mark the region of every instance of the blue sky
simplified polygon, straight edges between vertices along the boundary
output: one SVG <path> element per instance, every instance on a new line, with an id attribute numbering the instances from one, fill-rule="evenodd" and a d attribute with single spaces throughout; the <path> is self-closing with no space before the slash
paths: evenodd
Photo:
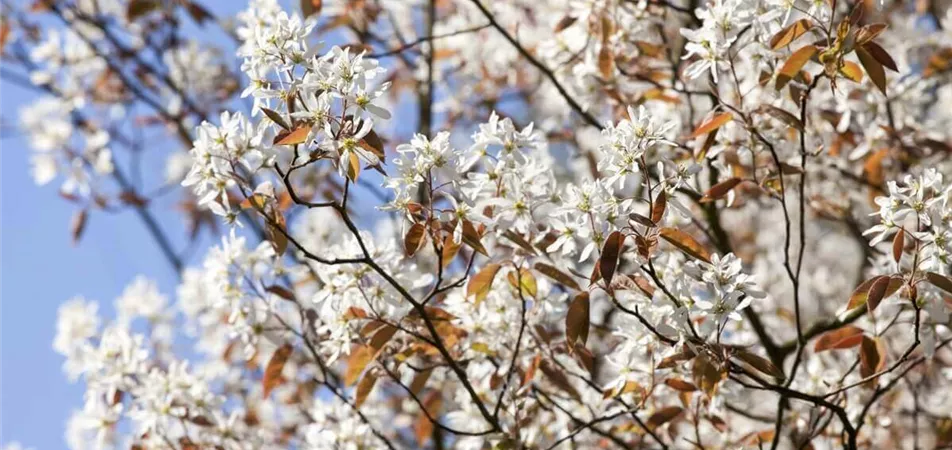
<path id="1" fill-rule="evenodd" d="M 60 303 L 78 294 L 100 301 L 102 309 L 110 313 L 113 301 L 137 274 L 146 274 L 156 280 L 166 294 L 173 294 L 176 276 L 135 215 L 130 213 L 114 214 L 93 213 L 80 243 L 72 247 L 69 226 L 76 207 L 57 196 L 58 182 L 36 187 L 28 172 L 30 150 L 26 139 L 6 127 L 0 145 L 0 284 L 0 442 L 5 443 L 15 440 L 38 449 L 64 448 L 61 430 L 72 409 L 81 406 L 83 387 L 68 383 L 61 371 L 62 358 L 53 352 L 51 346 L 55 331 L 56 311 Z M 36 95 L 6 83 L 0 86 L 0 113 L 6 123 L 16 119 L 17 110 Z M 173 215 L 163 222 L 178 243 L 184 242 L 184 231 Z M 167 204 L 155 207 L 157 215 L 168 215 Z"/>
<path id="2" fill-rule="evenodd" d="M 60 198 L 57 192 L 62 180 L 58 179 L 45 186 L 36 186 L 29 173 L 30 146 L 16 129 L 19 109 L 37 98 L 37 93 L 3 81 L 0 85 L 0 122 L 3 126 L 0 142 L 0 446 L 16 441 L 28 448 L 43 449 L 66 448 L 63 437 L 66 422 L 72 410 L 82 408 L 83 383 L 71 384 L 60 369 L 64 359 L 52 350 L 57 310 L 61 303 L 77 295 L 99 302 L 102 316 L 113 317 L 113 302 L 136 276 L 142 274 L 156 281 L 162 292 L 174 301 L 177 276 L 135 213 L 131 210 L 120 214 L 93 212 L 80 242 L 75 248 L 71 243 L 70 224 L 76 206 Z M 184 249 L 187 240 L 180 215 L 173 209 L 181 194 L 176 192 L 153 202 L 150 208 L 177 248 Z M 146 191 L 158 185 L 164 173 L 163 155 L 173 148 L 161 148 L 161 142 L 175 142 L 154 131 L 150 143 L 153 157 L 143 162 Z M 232 16 L 247 2 L 226 0 L 208 0 L 201 2 L 218 17 Z M 186 34 L 229 50 L 234 45 L 219 32 L 193 29 Z M 199 264 L 207 246 L 219 242 L 219 236 L 206 235 L 188 263 Z M 380 125 L 403 130 L 403 137 L 416 126 L 410 121 L 402 120 Z M 319 37 L 329 45 L 341 42 L 341 37 L 333 34 Z M 120 166 L 127 167 L 122 151 L 117 154 Z M 296 1 L 280 0 L 288 11 Z"/>
<path id="3" fill-rule="evenodd" d="M 101 313 L 112 316 L 114 300 L 137 275 L 143 274 L 155 280 L 164 294 L 174 298 L 176 275 L 135 214 L 130 211 L 119 214 L 92 213 L 79 245 L 72 246 L 69 228 L 76 206 L 60 198 L 57 192 L 61 178 L 45 186 L 35 186 L 29 172 L 30 146 L 15 128 L 19 108 L 37 98 L 37 94 L 3 81 L 0 85 L 0 115 L 3 125 L 0 143 L 0 446 L 16 440 L 28 448 L 43 449 L 67 448 L 62 435 L 71 410 L 81 408 L 84 389 L 81 383 L 71 385 L 61 371 L 63 359 L 52 350 L 57 308 L 63 302 L 76 295 L 99 301 Z M 172 209 L 179 194 L 174 192 L 151 207 L 179 250 L 184 247 L 186 239 L 181 217 Z M 218 0 L 202 2 L 217 14 L 234 13 L 242 2 Z M 153 177 L 161 177 L 165 170 L 159 158 L 146 165 Z M 224 38 L 212 36 L 212 40 L 221 42 Z M 212 240 L 204 235 L 205 245 Z"/>
<path id="4" fill-rule="evenodd" d="M 158 282 L 165 293 L 172 293 L 176 277 L 136 217 L 131 214 L 92 214 L 83 238 L 75 248 L 71 244 L 69 226 L 75 207 L 58 197 L 56 182 L 41 187 L 34 184 L 28 171 L 29 147 L 25 139 L 5 129 L 0 150 L 0 310 L 0 442 L 17 441 L 38 449 L 63 448 L 62 429 L 71 409 L 81 405 L 83 387 L 67 383 L 61 371 L 62 358 L 52 351 L 51 345 L 55 332 L 56 311 L 60 303 L 78 294 L 100 301 L 104 309 L 109 311 L 113 300 L 138 273 L 147 274 Z M 0 93 L 4 121 L 14 120 L 17 109 L 32 98 L 33 94 L 3 83 Z M 184 231 L 180 225 L 166 221 L 166 225 L 181 243 Z"/>

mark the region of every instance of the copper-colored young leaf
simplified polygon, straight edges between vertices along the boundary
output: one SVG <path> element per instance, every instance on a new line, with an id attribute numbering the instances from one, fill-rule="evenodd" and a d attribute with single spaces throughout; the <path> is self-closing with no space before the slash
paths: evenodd
<path id="1" fill-rule="evenodd" d="M 485 248 L 481 243 L 481 237 L 475 226 L 469 220 L 463 220 L 462 224 L 463 228 L 463 242 L 477 252 L 485 256 L 489 256 Z"/>
<path id="2" fill-rule="evenodd" d="M 716 130 L 732 120 L 732 114 L 728 112 L 724 112 L 722 113 L 716 114 L 709 120 L 699 125 L 689 137 L 690 140 Z"/>
<path id="3" fill-rule="evenodd" d="M 677 229 L 666 227 L 661 229 L 659 235 L 668 242 L 694 258 L 710 263 L 710 252 L 690 235 Z"/>
<path id="4" fill-rule="evenodd" d="M 799 119 L 789 112 L 781 108 L 769 104 L 765 104 L 758 108 L 771 116 L 802 132 L 804 129 L 803 125 Z"/>
<path id="5" fill-rule="evenodd" d="M 763 431 L 749 433 L 743 436 L 740 440 L 744 445 L 756 448 L 760 448 L 769 447 L 769 444 L 774 440 L 775 434 L 775 430 L 773 429 L 761 430 Z M 861 2 L 856 3 L 860 4 Z"/>
<path id="6" fill-rule="evenodd" d="M 0 22 L 0 54 L 3 54 L 4 50 L 9 39 L 11 35 L 11 28 L 7 19 Z"/>
<path id="7" fill-rule="evenodd" d="M 361 169 L 360 160 L 356 152 L 349 152 L 347 160 L 346 172 L 347 178 L 351 180 L 352 182 L 356 182 L 359 176 Z"/>
<path id="8" fill-rule="evenodd" d="M 369 338 L 374 335 L 374 333 L 378 331 L 387 324 L 385 322 L 376 320 L 372 320 L 366 323 L 361 328 L 359 334 L 365 338 Z"/>
<path id="9" fill-rule="evenodd" d="M 799 175 L 804 173 L 803 168 L 786 163 L 780 162 L 780 172 L 785 175 Z"/>
<path id="10" fill-rule="evenodd" d="M 350 386 L 357 382 L 367 365 L 374 359 L 376 352 L 374 348 L 368 345 L 357 345 L 351 352 L 347 360 L 347 366 L 343 380 L 346 386 Z"/>
<path id="11" fill-rule="evenodd" d="M 706 191 L 700 201 L 703 202 L 710 202 L 722 198 L 744 180 L 739 179 L 741 178 L 733 177 L 716 184 Z"/>
<path id="12" fill-rule="evenodd" d="M 666 48 L 662 45 L 645 41 L 640 40 L 632 42 L 642 55 L 652 58 L 659 58 L 663 56 Z"/>
<path id="13" fill-rule="evenodd" d="M 269 220 L 268 225 L 268 237 L 277 255 L 282 256 L 287 249 L 288 245 L 286 223 L 283 214 L 279 211 L 275 211 L 273 223 Z"/>
<path id="14" fill-rule="evenodd" d="M 651 213 L 650 220 L 656 224 L 661 222 L 663 218 L 667 203 L 667 196 L 664 190 L 662 189 L 657 196 L 654 201 Z"/>
<path id="15" fill-rule="evenodd" d="M 260 108 L 270 120 L 284 129 L 290 131 L 290 126 L 284 118 L 277 112 L 268 108 L 262 107 Z"/>
<path id="16" fill-rule="evenodd" d="M 528 253 L 532 255 L 537 255 L 538 253 L 537 249 L 520 233 L 515 232 L 511 230 L 507 230 L 503 233 L 503 237 L 515 244 L 520 248 L 524 250 Z"/>
<path id="17" fill-rule="evenodd" d="M 598 55 L 598 65 L 599 71 L 603 79 L 611 79 L 614 73 L 614 55 L 610 46 L 603 43 Z"/>
<path id="18" fill-rule="evenodd" d="M 300 0 L 300 3 L 303 15 L 306 18 L 312 15 L 320 14 L 321 8 L 322 10 L 323 0 Z"/>
<path id="19" fill-rule="evenodd" d="M 943 73 L 952 67 L 952 47 L 940 49 L 930 56 L 925 68 L 922 73 L 923 78 L 928 78 L 940 73 Z"/>
<path id="20" fill-rule="evenodd" d="M 716 130 L 708 134 L 701 146 L 697 148 L 694 155 L 695 161 L 699 162 L 703 161 L 706 157 L 708 152 L 711 148 L 717 141 L 717 130 Z"/>
<path id="21" fill-rule="evenodd" d="M 275 142 L 275 145 L 293 145 L 305 142 L 311 130 L 311 126 L 308 124 L 304 124 L 295 129 Z"/>
<path id="22" fill-rule="evenodd" d="M 406 256 L 412 256 L 421 249 L 426 241 L 426 226 L 422 223 L 414 223 L 408 230 L 404 238 L 404 248 Z"/>
<path id="23" fill-rule="evenodd" d="M 442 248 L 441 263 L 444 268 L 448 267 L 456 257 L 461 246 L 461 243 L 456 243 L 452 235 L 448 235 L 444 240 Z"/>
<path id="24" fill-rule="evenodd" d="M 888 52 L 875 42 L 867 42 L 861 46 L 878 62 L 884 67 L 898 73 L 898 66 Z"/>
<path id="25" fill-rule="evenodd" d="M 771 49 L 776 50 L 786 46 L 810 30 L 813 26 L 813 22 L 806 18 L 797 21 L 780 30 L 773 36 L 769 42 Z"/>
<path id="26" fill-rule="evenodd" d="M 692 376 L 695 384 L 706 394 L 708 398 L 712 398 L 716 393 L 720 383 L 727 377 L 727 372 L 718 364 L 710 360 L 708 356 L 702 354 L 695 358 L 692 372 Z"/>
<path id="27" fill-rule="evenodd" d="M 646 259 L 649 259 L 657 246 L 657 235 L 647 235 L 649 236 L 636 235 L 635 238 L 636 248 L 639 255 Z"/>
<path id="28" fill-rule="evenodd" d="M 573 24 L 577 21 L 578 17 L 568 15 L 564 15 L 556 25 L 554 29 L 554 33 L 558 33 L 564 30 Z"/>
<path id="29" fill-rule="evenodd" d="M 88 212 L 85 208 L 77 211 L 72 217 L 70 227 L 71 242 L 75 246 L 79 242 L 88 221 Z"/>
<path id="30" fill-rule="evenodd" d="M 431 368 L 427 368 L 417 373 L 412 380 L 409 386 L 410 392 L 414 395 L 418 395 L 422 391 L 431 375 L 434 369 Z"/>
<path id="31" fill-rule="evenodd" d="M 875 280 L 870 287 L 867 295 L 866 304 L 868 311 L 871 313 L 877 308 L 880 303 L 887 295 L 887 291 L 891 281 L 891 277 L 883 276 Z"/>
<path id="32" fill-rule="evenodd" d="M 863 305 L 865 305 L 869 290 L 872 285 L 879 277 L 879 276 L 868 279 L 855 288 L 853 293 L 851 295 L 846 309 L 853 309 Z"/>
<path id="33" fill-rule="evenodd" d="M 239 205 L 240 208 L 245 209 L 252 209 L 260 211 L 263 211 L 267 205 L 270 197 L 260 193 L 255 193 L 243 200 Z"/>
<path id="34" fill-rule="evenodd" d="M 524 386 L 533 380 L 541 362 L 542 355 L 539 353 L 533 358 L 524 372 L 521 380 L 520 387 Z"/>
<path id="35" fill-rule="evenodd" d="M 292 291 L 282 286 L 278 285 L 271 285 L 266 288 L 267 292 L 274 294 L 285 300 L 294 301 L 296 297 Z"/>
<path id="36" fill-rule="evenodd" d="M 637 382 L 632 380 L 628 380 L 624 384 L 615 386 L 610 389 L 603 390 L 603 399 L 614 398 L 626 394 L 633 393 L 639 399 L 644 399 L 647 395 L 647 390 L 642 385 Z"/>
<path id="37" fill-rule="evenodd" d="M 580 287 L 576 281 L 568 274 L 551 265 L 540 262 L 534 264 L 533 268 L 549 278 L 575 290 L 580 290 Z"/>
<path id="38" fill-rule="evenodd" d="M 385 151 L 382 139 L 376 133 L 374 130 L 370 130 L 359 143 L 360 147 L 372 153 L 382 161 L 385 159 Z"/>
<path id="39" fill-rule="evenodd" d="M 851 325 L 848 325 L 823 333 L 817 340 L 814 347 L 814 352 L 820 352 L 832 349 L 844 349 L 854 347 L 860 344 L 863 336 L 863 330 L 857 327 Z"/>
<path id="40" fill-rule="evenodd" d="M 536 279 L 528 269 L 521 269 L 518 272 L 512 271 L 507 275 L 507 279 L 512 287 L 521 290 L 522 295 L 528 295 L 533 298 L 537 296 L 538 291 Z"/>
<path id="41" fill-rule="evenodd" d="M 779 380 L 784 380 L 784 372 L 768 360 L 755 354 L 745 350 L 738 350 L 733 353 L 734 357 L 740 360 L 744 363 L 765 374 L 773 377 Z"/>
<path id="42" fill-rule="evenodd" d="M 698 390 L 697 386 L 689 382 L 679 378 L 669 378 L 664 381 L 664 384 L 678 391 L 683 392 L 693 392 Z"/>
<path id="43" fill-rule="evenodd" d="M 609 235 L 604 244 L 602 250 L 599 260 L 599 267 L 602 279 L 609 285 L 615 272 L 623 246 L 625 237 L 620 231 L 614 231 Z"/>
<path id="44" fill-rule="evenodd" d="M 656 411 L 649 417 L 646 423 L 647 426 L 651 431 L 673 420 L 682 414 L 683 408 L 676 406 L 669 406 Z"/>
<path id="45" fill-rule="evenodd" d="M 272 390 L 284 382 L 282 374 L 284 367 L 288 360 L 292 352 L 293 348 L 290 343 L 285 343 L 274 352 L 265 369 L 262 381 L 263 387 L 263 397 L 267 398 Z"/>
<path id="46" fill-rule="evenodd" d="M 162 8 L 162 2 L 158 0 L 131 0 L 128 4 L 126 14 L 127 21 L 131 22 L 136 20 L 155 10 Z"/>
<path id="47" fill-rule="evenodd" d="M 581 292 L 574 297 L 569 306 L 566 317 L 565 327 L 566 339 L 569 344 L 569 348 L 572 349 L 575 343 L 586 344 L 588 338 L 590 323 L 590 300 L 588 292 Z"/>
<path id="48" fill-rule="evenodd" d="M 860 375 L 864 378 L 869 377 L 884 369 L 886 361 L 886 355 L 881 339 L 864 336 L 861 343 L 860 350 Z"/>
<path id="49" fill-rule="evenodd" d="M 579 364 L 582 367 L 591 374 L 593 372 L 595 359 L 594 354 L 580 342 L 578 342 L 571 346 L 570 346 L 572 355 Z"/>
<path id="50" fill-rule="evenodd" d="M 354 306 L 350 306 L 345 312 L 342 316 L 343 320 L 365 319 L 369 317 L 369 315 L 364 309 Z"/>
<path id="51" fill-rule="evenodd" d="M 900 229 L 895 236 L 893 240 L 892 247 L 892 253 L 894 261 L 898 263 L 900 262 L 904 249 L 905 242 L 904 237 L 905 235 L 904 230 Z"/>
<path id="52" fill-rule="evenodd" d="M 794 52 L 787 60 L 780 70 L 777 77 L 776 86 L 777 91 L 784 88 L 800 71 L 813 56 L 817 52 L 818 48 L 814 45 L 807 45 Z"/>
<path id="53" fill-rule="evenodd" d="M 543 360 L 539 366 L 547 380 L 577 401 L 581 401 L 581 396 L 572 384 L 562 368 L 546 360 Z"/>
<path id="54" fill-rule="evenodd" d="M 656 368 L 661 369 L 672 368 L 678 366 L 680 363 L 692 360 L 696 355 L 689 347 L 685 346 L 676 353 L 661 360 Z"/>
<path id="55" fill-rule="evenodd" d="M 358 408 L 362 405 L 368 396 L 372 391 L 377 379 L 371 372 L 369 372 L 361 378 L 357 386 L 354 401 L 354 406 Z"/>
<path id="56" fill-rule="evenodd" d="M 379 353 L 395 334 L 398 330 L 395 326 L 388 324 L 383 324 L 373 335 L 370 341 L 370 346 L 373 350 L 375 355 Z"/>
<path id="57" fill-rule="evenodd" d="M 657 223 L 653 221 L 653 220 L 638 213 L 630 213 L 628 218 L 635 222 L 649 228 L 653 228 L 657 226 Z"/>
<path id="58" fill-rule="evenodd" d="M 870 53 L 866 51 L 864 47 L 857 47 L 855 51 L 860 62 L 873 83 L 885 96 L 886 92 L 886 79 L 885 72 L 881 63 L 876 60 Z"/>
<path id="59" fill-rule="evenodd" d="M 125 205 L 140 206 L 138 207 L 145 206 L 149 203 L 149 199 L 143 197 L 139 195 L 133 190 L 124 190 L 119 196 L 119 198 Z"/>
<path id="60" fill-rule="evenodd" d="M 839 68 L 839 73 L 851 81 L 859 83 L 862 82 L 863 77 L 863 73 L 861 68 L 855 63 L 851 61 L 844 61 L 843 66 Z"/>
<path id="61" fill-rule="evenodd" d="M 656 290 L 654 286 L 646 278 L 636 275 L 627 275 L 628 278 L 631 279 L 639 290 L 642 291 L 647 298 L 652 298 Z"/>
<path id="62" fill-rule="evenodd" d="M 187 419 L 190 422 L 194 424 L 203 427 L 207 427 L 215 425 L 208 417 L 204 416 L 194 416 Z M 120 395 L 123 391 L 117 391 Z M 118 403 L 113 403 L 116 404 Z"/>
<path id="63" fill-rule="evenodd" d="M 727 432 L 729 428 L 726 422 L 723 418 L 715 414 L 710 414 L 707 418 L 711 423 L 711 424 L 718 432 L 723 433 Z"/>
<path id="64" fill-rule="evenodd" d="M 215 19 L 214 15 L 207 9 L 194 1 L 186 0 L 182 0 L 189 16 L 199 25 L 204 25 L 208 21 Z"/>
<path id="65" fill-rule="evenodd" d="M 864 2 L 856 2 L 853 6 L 850 12 L 848 23 L 849 25 L 854 26 L 858 25 L 862 19 L 864 15 L 865 11 L 865 7 Z M 841 23 L 840 28 L 844 27 L 844 24 Z"/>
<path id="66" fill-rule="evenodd" d="M 483 301 L 490 291 L 494 279 L 500 268 L 500 264 L 490 263 L 477 273 L 471 277 L 467 286 L 467 297 L 474 297 L 477 305 Z"/>
<path id="67" fill-rule="evenodd" d="M 417 414 L 414 430 L 414 435 L 420 448 L 425 448 L 433 433 L 434 424 L 428 417 L 439 417 L 440 410 L 442 406 L 442 391 L 431 391 L 423 400 L 422 410 Z"/>
<path id="68" fill-rule="evenodd" d="M 856 32 L 855 39 L 855 45 L 860 46 L 865 44 L 871 41 L 880 35 L 888 26 L 884 23 L 876 23 L 872 24 L 869 24 L 862 27 Z"/>
<path id="69" fill-rule="evenodd" d="M 901 277 L 877 276 L 865 281 L 855 289 L 850 298 L 847 309 L 854 309 L 863 306 L 867 304 L 870 292 L 873 284 L 881 279 L 890 279 L 882 298 L 889 297 L 901 288 L 903 281 Z"/>
<path id="70" fill-rule="evenodd" d="M 938 273 L 932 272 L 926 272 L 926 278 L 932 285 L 949 293 L 952 293 L 952 280 L 947 276 Z"/>

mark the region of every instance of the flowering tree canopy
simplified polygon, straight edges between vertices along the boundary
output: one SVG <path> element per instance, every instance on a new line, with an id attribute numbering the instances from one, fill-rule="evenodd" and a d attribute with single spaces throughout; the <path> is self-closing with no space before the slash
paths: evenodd
<path id="1" fill-rule="evenodd" d="M 38 0 L 26 6 L 4 3 L 1 36 L 4 81 L 36 90 L 36 100 L 21 110 L 20 125 L 32 145 L 32 174 L 38 184 L 58 184 L 61 197 L 77 206 L 72 235 L 78 241 L 90 216 L 127 211 L 139 217 L 181 279 L 176 292 L 164 292 L 143 275 L 115 301 L 115 317 L 100 315 L 98 303 L 76 297 L 61 306 L 53 349 L 64 356 L 66 376 L 86 386 L 84 401 L 65 427 L 71 448 L 195 449 L 328 448 L 338 449 L 765 448 L 777 449 L 948 448 L 952 443 L 952 328 L 952 7 L 948 1 L 855 0 L 307 0 L 283 7 L 275 0 L 253 0 L 234 18 L 192 0 Z M 180 195 L 177 210 L 156 207 L 157 197 Z M 158 213 L 181 218 L 184 231 L 168 228 Z M 191 251 L 203 239 L 214 242 L 204 256 Z"/>

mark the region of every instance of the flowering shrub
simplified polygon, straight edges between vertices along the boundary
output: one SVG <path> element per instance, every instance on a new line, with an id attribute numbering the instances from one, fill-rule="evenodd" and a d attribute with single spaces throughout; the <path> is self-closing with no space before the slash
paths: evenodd
<path id="1" fill-rule="evenodd" d="M 40 0 L 27 8 L 4 5 L 2 36 L 5 80 L 37 89 L 37 100 L 22 111 L 21 126 L 33 145 L 32 172 L 38 184 L 59 183 L 62 196 L 77 205 L 73 234 L 79 240 L 89 214 L 129 209 L 139 215 L 182 280 L 175 292 L 164 293 L 148 278 L 136 279 L 115 303 L 116 318 L 102 317 L 97 303 L 76 297 L 61 306 L 53 348 L 64 356 L 66 376 L 87 386 L 83 405 L 66 426 L 72 448 L 814 448 L 948 448 L 952 443 L 952 360 L 949 309 L 952 304 L 952 10 L 947 2 L 751 0 L 305 1 L 289 10 L 272 0 L 254 0 L 232 20 L 192 0 Z M 187 238 L 219 241 L 203 256 L 187 257 L 156 219 L 152 200 L 181 186 Z M 138 164 L 142 152 L 165 152 L 166 168 Z"/>

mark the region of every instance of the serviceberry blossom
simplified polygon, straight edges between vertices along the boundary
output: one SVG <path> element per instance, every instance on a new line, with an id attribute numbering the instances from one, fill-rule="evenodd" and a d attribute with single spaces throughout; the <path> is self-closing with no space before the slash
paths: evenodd
<path id="1" fill-rule="evenodd" d="M 101 302 L 75 295 L 60 305 L 52 342 L 66 379 L 84 387 L 63 429 L 69 448 L 357 449 L 658 448 L 945 448 L 952 444 L 952 204 L 952 40 L 949 4 L 794 0 L 631 1 L 613 0 L 382 0 L 355 2 L 249 0 L 236 15 L 209 1 L 75 0 L 4 6 L 0 31 L 4 82 L 32 93 L 16 119 L 34 183 L 53 186 L 75 212 L 67 228 L 75 245 L 87 245 L 100 216 L 126 214 L 142 222 L 158 251 L 127 250 L 173 271 L 129 277 Z"/>
<path id="2" fill-rule="evenodd" d="M 666 134 L 674 128 L 675 124 L 670 122 L 660 126 L 655 125 L 643 106 L 638 108 L 637 115 L 633 108 L 628 107 L 627 112 L 629 119 L 621 121 L 617 125 L 609 124 L 602 132 L 608 142 L 599 149 L 608 156 L 601 163 L 599 170 L 606 170 L 609 174 L 607 180 L 611 185 L 617 180 L 621 185 L 627 176 L 638 173 L 641 159 L 648 150 L 658 144 L 677 146 L 674 142 L 666 138 Z"/>

